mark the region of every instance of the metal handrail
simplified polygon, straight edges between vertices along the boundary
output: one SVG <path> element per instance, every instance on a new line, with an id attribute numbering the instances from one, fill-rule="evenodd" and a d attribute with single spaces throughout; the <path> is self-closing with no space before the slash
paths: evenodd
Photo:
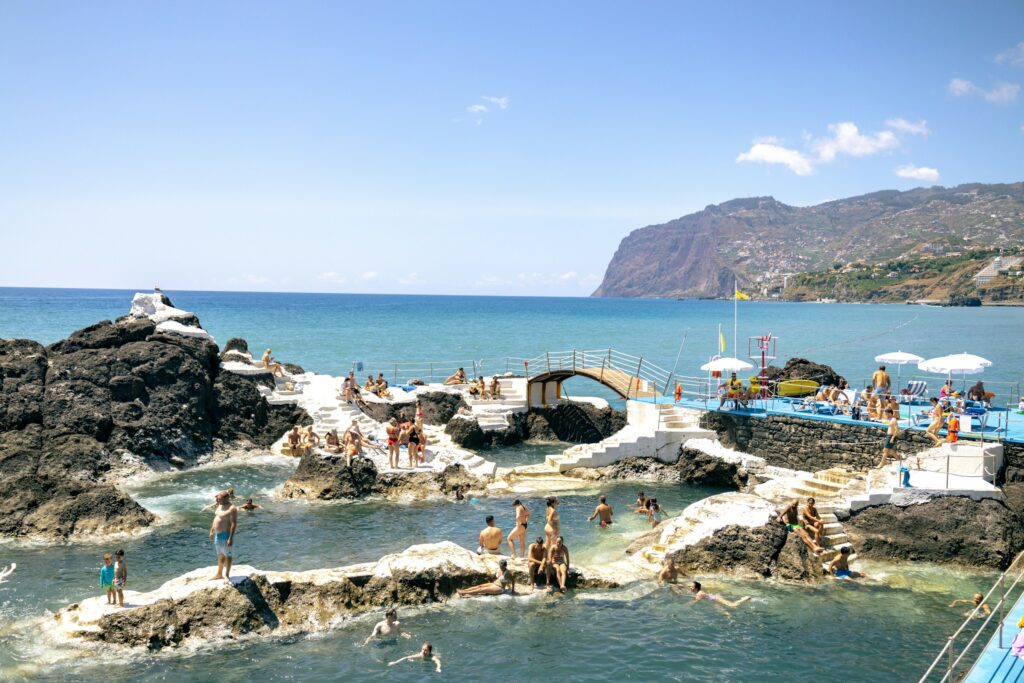
<path id="1" fill-rule="evenodd" d="M 952 679 L 957 667 L 995 616 L 999 613 L 1000 648 L 1002 644 L 1002 621 L 1005 616 L 1005 605 L 1008 596 L 1024 578 L 1024 569 L 1018 569 L 1017 576 L 1000 597 L 995 608 L 978 626 L 977 630 L 958 656 L 954 656 L 956 638 L 969 626 L 978 623 L 972 612 L 949 638 L 920 679 L 918 683 L 926 683 L 929 678 L 940 664 L 944 656 L 947 660 L 946 671 L 938 683 L 944 683 Z M 1024 556 L 1023 551 L 1014 558 L 1010 565 L 997 579 L 982 600 L 982 604 L 987 603 L 995 591 L 1007 578 Z"/>

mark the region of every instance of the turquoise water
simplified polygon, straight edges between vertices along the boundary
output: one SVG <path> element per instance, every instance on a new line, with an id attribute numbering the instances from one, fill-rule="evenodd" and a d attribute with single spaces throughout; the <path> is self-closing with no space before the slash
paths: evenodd
<path id="1" fill-rule="evenodd" d="M 755 600 L 732 612 L 644 583 L 614 591 L 598 591 L 555 597 L 462 601 L 409 613 L 405 623 L 418 639 L 430 639 L 446 662 L 443 676 L 456 680 L 701 680 L 800 680 L 893 681 L 915 679 L 962 617 L 945 605 L 988 584 L 992 575 L 931 566 L 868 564 L 868 571 L 881 578 L 865 584 L 831 583 L 812 589 L 713 578 L 705 583 L 733 599 L 749 592 Z M 719 322 L 731 344 L 732 306 L 729 302 L 171 292 L 176 305 L 196 313 L 221 343 L 231 336 L 245 336 L 255 350 L 272 346 L 277 356 L 314 370 L 339 373 L 359 359 L 375 372 L 398 360 L 481 362 L 486 371 L 504 371 L 505 356 L 532 356 L 548 350 L 615 347 L 672 369 L 683 333 L 689 330 L 677 372 L 692 375 L 716 348 Z M 254 495 L 268 509 L 243 516 L 238 543 L 239 561 L 267 569 L 311 569 L 371 560 L 414 543 L 449 540 L 471 547 L 487 513 L 508 527 L 511 509 L 507 497 L 460 504 L 450 502 L 325 504 L 275 500 L 269 494 L 289 476 L 293 461 L 267 458 L 166 476 L 131 490 L 166 521 L 151 533 L 123 543 L 132 571 L 132 589 L 146 590 L 213 560 L 206 537 L 210 514 L 199 512 L 214 491 L 231 483 L 242 496 Z M 113 544 L 36 547 L 0 545 L 0 564 L 16 560 L 20 568 L 0 591 L 0 678 L 167 680 L 423 680 L 432 675 L 412 664 L 388 669 L 383 662 L 406 653 L 407 642 L 391 650 L 357 647 L 372 617 L 315 637 L 261 640 L 229 645 L 191 655 L 119 655 L 99 650 L 92 656 L 67 661 L 12 625 L 93 594 L 99 559 Z M 870 373 L 875 353 L 901 349 L 929 356 L 967 350 L 995 361 L 985 380 L 1018 381 L 1024 362 L 1021 309 L 742 303 L 740 336 L 772 332 L 780 337 L 780 354 L 809 356 L 854 377 Z M 131 291 L 0 289 L 0 337 L 28 337 L 49 343 L 99 319 L 116 317 L 128 311 Z M 672 514 L 715 489 L 618 483 L 603 487 L 624 521 L 608 533 L 586 523 L 598 489 L 563 498 L 562 521 L 575 561 L 592 564 L 613 560 L 644 525 L 623 513 L 640 487 L 656 494 Z M 535 461 L 558 446 L 530 444 L 487 453 L 505 465 Z M 598 395 L 597 385 L 578 379 L 569 392 Z M 527 502 L 539 514 L 538 496 Z"/>
<path id="2" fill-rule="evenodd" d="M 409 611 L 403 619 L 417 639 L 431 639 L 446 664 L 444 675 L 453 680 L 528 681 L 550 676 L 573 680 L 817 680 L 843 669 L 845 681 L 907 680 L 922 669 L 961 616 L 946 606 L 952 597 L 969 594 L 992 576 L 917 565 L 868 566 L 882 578 L 869 584 L 835 583 L 812 589 L 710 578 L 704 582 L 727 597 L 753 594 L 754 601 L 732 612 L 709 604 L 692 604 L 687 596 L 644 582 L 619 590 L 464 601 Z M 231 483 L 242 496 L 254 496 L 266 509 L 241 516 L 237 546 L 238 561 L 271 570 L 303 570 L 369 561 L 412 544 L 447 539 L 471 547 L 487 513 L 507 527 L 512 523 L 510 498 L 490 498 L 475 503 L 425 502 L 403 506 L 372 501 L 355 504 L 314 504 L 270 498 L 269 493 L 290 475 L 295 461 L 270 457 L 167 475 L 131 489 L 134 496 L 167 521 L 149 534 L 122 543 L 52 547 L 0 546 L 4 560 L 19 562 L 13 581 L 0 586 L 0 622 L 9 625 L 95 594 L 95 575 L 102 553 L 123 546 L 131 571 L 131 589 L 145 590 L 213 560 L 207 537 L 210 515 L 199 511 L 215 491 Z M 192 654 L 132 655 L 96 650 L 69 660 L 40 643 L 34 632 L 0 629 L 0 679 L 253 680 L 328 681 L 337 679 L 415 681 L 429 674 L 414 665 L 388 670 L 385 660 L 402 656 L 417 640 L 382 649 L 357 645 L 373 624 L 371 614 L 331 632 L 308 637 L 246 641 Z M 576 562 L 593 565 L 619 558 L 629 541 L 648 527 L 627 511 L 639 487 L 656 496 L 672 513 L 718 490 L 700 487 L 617 483 L 602 486 L 620 521 L 608 531 L 587 522 L 598 490 L 560 496 L 563 528 Z M 538 515 L 543 508 L 539 496 L 523 500 Z M 812 636 L 817 646 L 809 652 L 803 640 Z"/>

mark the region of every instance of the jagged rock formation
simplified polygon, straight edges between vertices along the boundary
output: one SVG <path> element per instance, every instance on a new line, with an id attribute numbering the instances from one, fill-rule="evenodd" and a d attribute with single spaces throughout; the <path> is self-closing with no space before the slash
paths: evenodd
<path id="1" fill-rule="evenodd" d="M 478 449 L 496 445 L 512 445 L 528 439 L 540 441 L 561 441 L 575 443 L 597 443 L 622 429 L 626 424 L 625 412 L 608 407 L 600 408 L 587 403 L 565 403 L 552 406 L 532 408 L 526 413 L 511 413 L 509 417 L 510 422 L 507 428 L 483 430 L 472 416 L 456 415 L 447 422 L 445 430 L 455 443 L 465 448 Z"/>
<path id="2" fill-rule="evenodd" d="M 949 188 L 919 188 L 905 192 L 882 191 L 807 207 L 788 206 L 768 196 L 732 200 L 665 223 L 635 230 L 621 241 L 594 296 L 654 297 L 731 297 L 734 280 L 751 284 L 758 277 L 768 274 L 768 285 L 781 288 L 783 274 L 822 270 L 836 262 L 845 263 L 861 259 L 876 262 L 915 252 L 925 247 L 957 251 L 974 246 L 985 248 L 1018 245 L 1024 236 L 1024 183 L 988 185 L 972 184 Z"/>
<path id="3" fill-rule="evenodd" d="M 745 487 L 747 480 L 747 473 L 740 464 L 729 462 L 692 448 L 681 447 L 679 457 L 676 463 L 668 464 L 654 458 L 636 457 L 625 458 L 609 466 L 598 469 L 598 479 L 636 480 L 658 482 L 681 482 L 718 487 L 739 489 Z M 578 470 L 571 470 L 570 474 L 575 474 Z"/>
<path id="4" fill-rule="evenodd" d="M 444 425 L 452 419 L 460 408 L 469 409 L 468 405 L 459 394 L 440 391 L 432 391 L 416 396 L 423 414 L 424 423 L 431 425 Z M 360 410 L 378 422 L 386 422 L 393 417 L 400 420 L 403 416 L 410 418 L 414 417 L 416 409 L 416 401 L 404 401 L 386 402 L 357 400 Z"/>
<path id="5" fill-rule="evenodd" d="M 781 524 L 771 521 L 762 526 L 752 527 L 729 525 L 718 530 L 707 539 L 667 554 L 687 574 L 725 572 L 735 575 L 762 578 L 770 577 L 793 581 L 818 582 L 824 577 L 821 562 L 811 554 L 804 543 Z"/>
<path id="6" fill-rule="evenodd" d="M 1024 534 L 1018 516 L 1002 501 L 987 499 L 977 501 L 959 497 L 939 497 L 926 502 L 903 506 L 889 505 L 874 506 L 854 512 L 844 524 L 848 536 L 860 554 L 869 557 L 959 564 L 1005 569 L 1024 545 Z"/>
<path id="7" fill-rule="evenodd" d="M 815 381 L 820 385 L 838 386 L 842 378 L 834 369 L 827 365 L 818 363 L 802 358 L 790 358 L 782 368 L 770 365 L 765 370 L 767 381 L 772 384 L 785 380 L 806 379 Z"/>
<path id="8" fill-rule="evenodd" d="M 54 617 L 56 635 L 69 640 L 95 641 L 132 647 L 144 647 L 154 651 L 186 644 L 212 643 L 247 635 L 290 635 L 327 630 L 340 616 L 395 605 L 419 605 L 448 600 L 459 589 L 493 579 L 499 558 L 479 556 L 455 544 L 444 542 L 413 546 L 401 553 L 385 556 L 375 563 L 301 572 L 263 572 L 247 566 L 235 567 L 233 584 L 211 581 L 212 568 L 199 569 L 170 581 L 154 591 L 142 594 L 129 591 L 125 601 L 136 606 L 128 610 L 103 605 L 104 597 L 91 598 L 60 610 Z M 571 588 L 609 588 L 618 586 L 615 580 L 574 567 L 567 582 Z M 520 591 L 527 590 L 525 560 L 510 563 Z"/>
<path id="9" fill-rule="evenodd" d="M 213 448 L 215 438 L 269 444 L 301 416 L 293 407 L 268 406 L 250 379 L 219 373 L 218 348 L 193 315 L 173 308 L 165 297 L 148 302 L 155 318 L 128 315 L 115 322 L 103 321 L 78 331 L 46 348 L 30 340 L 0 340 L 0 498 L 0 535 L 60 538 L 92 533 L 125 531 L 149 524 L 154 517 L 121 492 L 103 482 L 103 475 L 118 465 L 123 454 L 128 452 L 154 465 L 187 464 Z"/>
<path id="10" fill-rule="evenodd" d="M 353 500 L 372 495 L 380 495 L 392 498 L 421 498 L 452 495 L 456 486 L 481 486 L 481 482 L 460 465 L 451 465 L 438 472 L 433 471 L 427 472 L 379 473 L 373 462 L 368 459 L 356 458 L 349 467 L 344 458 L 328 459 L 313 451 L 303 455 L 297 469 L 284 485 L 279 495 L 284 498 L 301 498 L 309 500 Z"/>

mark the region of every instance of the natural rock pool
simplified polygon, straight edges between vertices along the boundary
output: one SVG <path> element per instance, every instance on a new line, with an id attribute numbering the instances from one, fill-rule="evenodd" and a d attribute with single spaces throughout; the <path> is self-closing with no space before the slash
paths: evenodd
<path id="1" fill-rule="evenodd" d="M 462 600 L 402 611 L 402 622 L 415 638 L 390 646 L 360 646 L 379 614 L 358 615 L 330 631 L 300 638 L 248 637 L 186 652 L 132 653 L 97 646 L 74 650 L 48 639 L 44 621 L 25 622 L 97 593 L 96 575 L 103 553 L 124 547 L 130 571 L 129 589 L 144 591 L 214 560 L 207 535 L 211 513 L 200 511 L 216 490 L 231 484 L 241 497 L 254 497 L 265 509 L 241 515 L 235 561 L 271 570 L 305 570 L 371 561 L 414 544 L 448 540 L 473 548 L 485 516 L 493 513 L 507 534 L 512 521 L 510 496 L 457 503 L 443 500 L 401 504 L 372 501 L 320 504 L 274 499 L 271 494 L 295 468 L 295 460 L 263 456 L 158 477 L 128 490 L 165 521 L 143 536 L 116 542 L 54 546 L 3 545 L 3 561 L 17 560 L 18 570 L 0 590 L 0 679 L 300 680 L 421 680 L 433 673 L 417 663 L 388 668 L 386 662 L 412 652 L 423 640 L 431 640 L 444 663 L 443 675 L 454 680 L 534 680 L 552 677 L 574 680 L 816 680 L 838 676 L 848 681 L 908 680 L 918 675 L 963 616 L 946 605 L 990 582 L 993 575 L 918 564 L 864 563 L 876 581 L 830 583 L 814 588 L 701 576 L 707 587 L 733 599 L 749 593 L 754 599 L 736 610 L 691 601 L 687 595 L 645 580 L 619 589 Z M 639 489 L 657 497 L 671 514 L 719 490 L 688 485 L 603 482 L 584 492 L 560 496 L 562 527 L 575 563 L 596 567 L 621 558 L 624 547 L 649 527 L 629 509 Z M 616 509 L 617 525 L 605 531 L 586 521 L 601 491 Z M 538 495 L 521 497 L 534 513 L 529 538 L 543 533 L 543 499 Z"/>

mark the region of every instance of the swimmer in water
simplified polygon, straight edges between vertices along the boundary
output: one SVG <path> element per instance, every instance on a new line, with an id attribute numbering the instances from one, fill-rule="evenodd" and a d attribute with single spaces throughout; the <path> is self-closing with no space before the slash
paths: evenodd
<path id="1" fill-rule="evenodd" d="M 262 506 L 254 503 L 252 498 L 248 498 L 243 505 L 239 506 L 239 509 L 246 511 L 252 511 L 262 509 Z"/>
<path id="2" fill-rule="evenodd" d="M 588 518 L 588 521 L 592 521 L 596 518 L 601 518 L 599 523 L 601 527 L 606 527 L 612 524 L 612 519 L 613 511 L 611 506 L 607 504 L 605 495 L 601 495 L 599 498 L 599 503 L 595 509 L 593 514 Z"/>
<path id="3" fill-rule="evenodd" d="M 839 554 L 830 562 L 825 565 L 826 572 L 833 575 L 838 579 L 868 578 L 867 575 L 861 572 L 851 570 L 849 566 L 849 556 L 851 552 L 851 548 L 847 545 L 842 547 Z"/>
<path id="4" fill-rule="evenodd" d="M 514 530 L 508 535 L 507 542 L 510 552 L 510 557 L 515 558 L 516 553 L 515 540 L 519 541 L 520 558 L 526 558 L 526 536 L 528 525 L 528 521 L 531 515 L 530 511 L 523 505 L 519 499 L 515 499 L 512 504 L 514 508 L 516 517 Z"/>
<path id="5" fill-rule="evenodd" d="M 369 644 L 374 639 L 394 641 L 400 636 L 406 639 L 411 638 L 411 634 L 401 629 L 400 624 L 397 618 L 397 612 L 393 607 L 386 611 L 384 620 L 377 623 L 371 633 L 363 643 L 364 646 Z"/>
<path id="6" fill-rule="evenodd" d="M 427 642 L 421 646 L 421 651 L 388 663 L 389 667 L 405 661 L 421 660 L 425 662 L 431 662 L 435 664 L 437 673 L 441 671 L 441 659 L 433 652 L 431 643 Z"/>
<path id="7" fill-rule="evenodd" d="M 678 570 L 673 560 L 669 559 L 665 559 L 661 570 L 658 577 L 659 583 L 676 584 L 678 579 Z"/>
<path id="8" fill-rule="evenodd" d="M 948 606 L 952 608 L 960 604 L 969 604 L 973 606 L 973 609 L 965 614 L 966 617 L 972 617 L 976 619 L 982 619 L 991 613 L 991 609 L 988 604 L 984 602 L 984 595 L 979 592 L 974 594 L 971 600 L 961 599 L 954 601 Z"/>
<path id="9" fill-rule="evenodd" d="M 734 602 L 728 600 L 718 595 L 705 592 L 699 582 L 695 581 L 690 585 L 690 590 L 694 597 L 694 602 L 705 600 L 723 605 L 730 608 L 734 608 L 750 600 L 751 596 L 745 596 Z"/>

